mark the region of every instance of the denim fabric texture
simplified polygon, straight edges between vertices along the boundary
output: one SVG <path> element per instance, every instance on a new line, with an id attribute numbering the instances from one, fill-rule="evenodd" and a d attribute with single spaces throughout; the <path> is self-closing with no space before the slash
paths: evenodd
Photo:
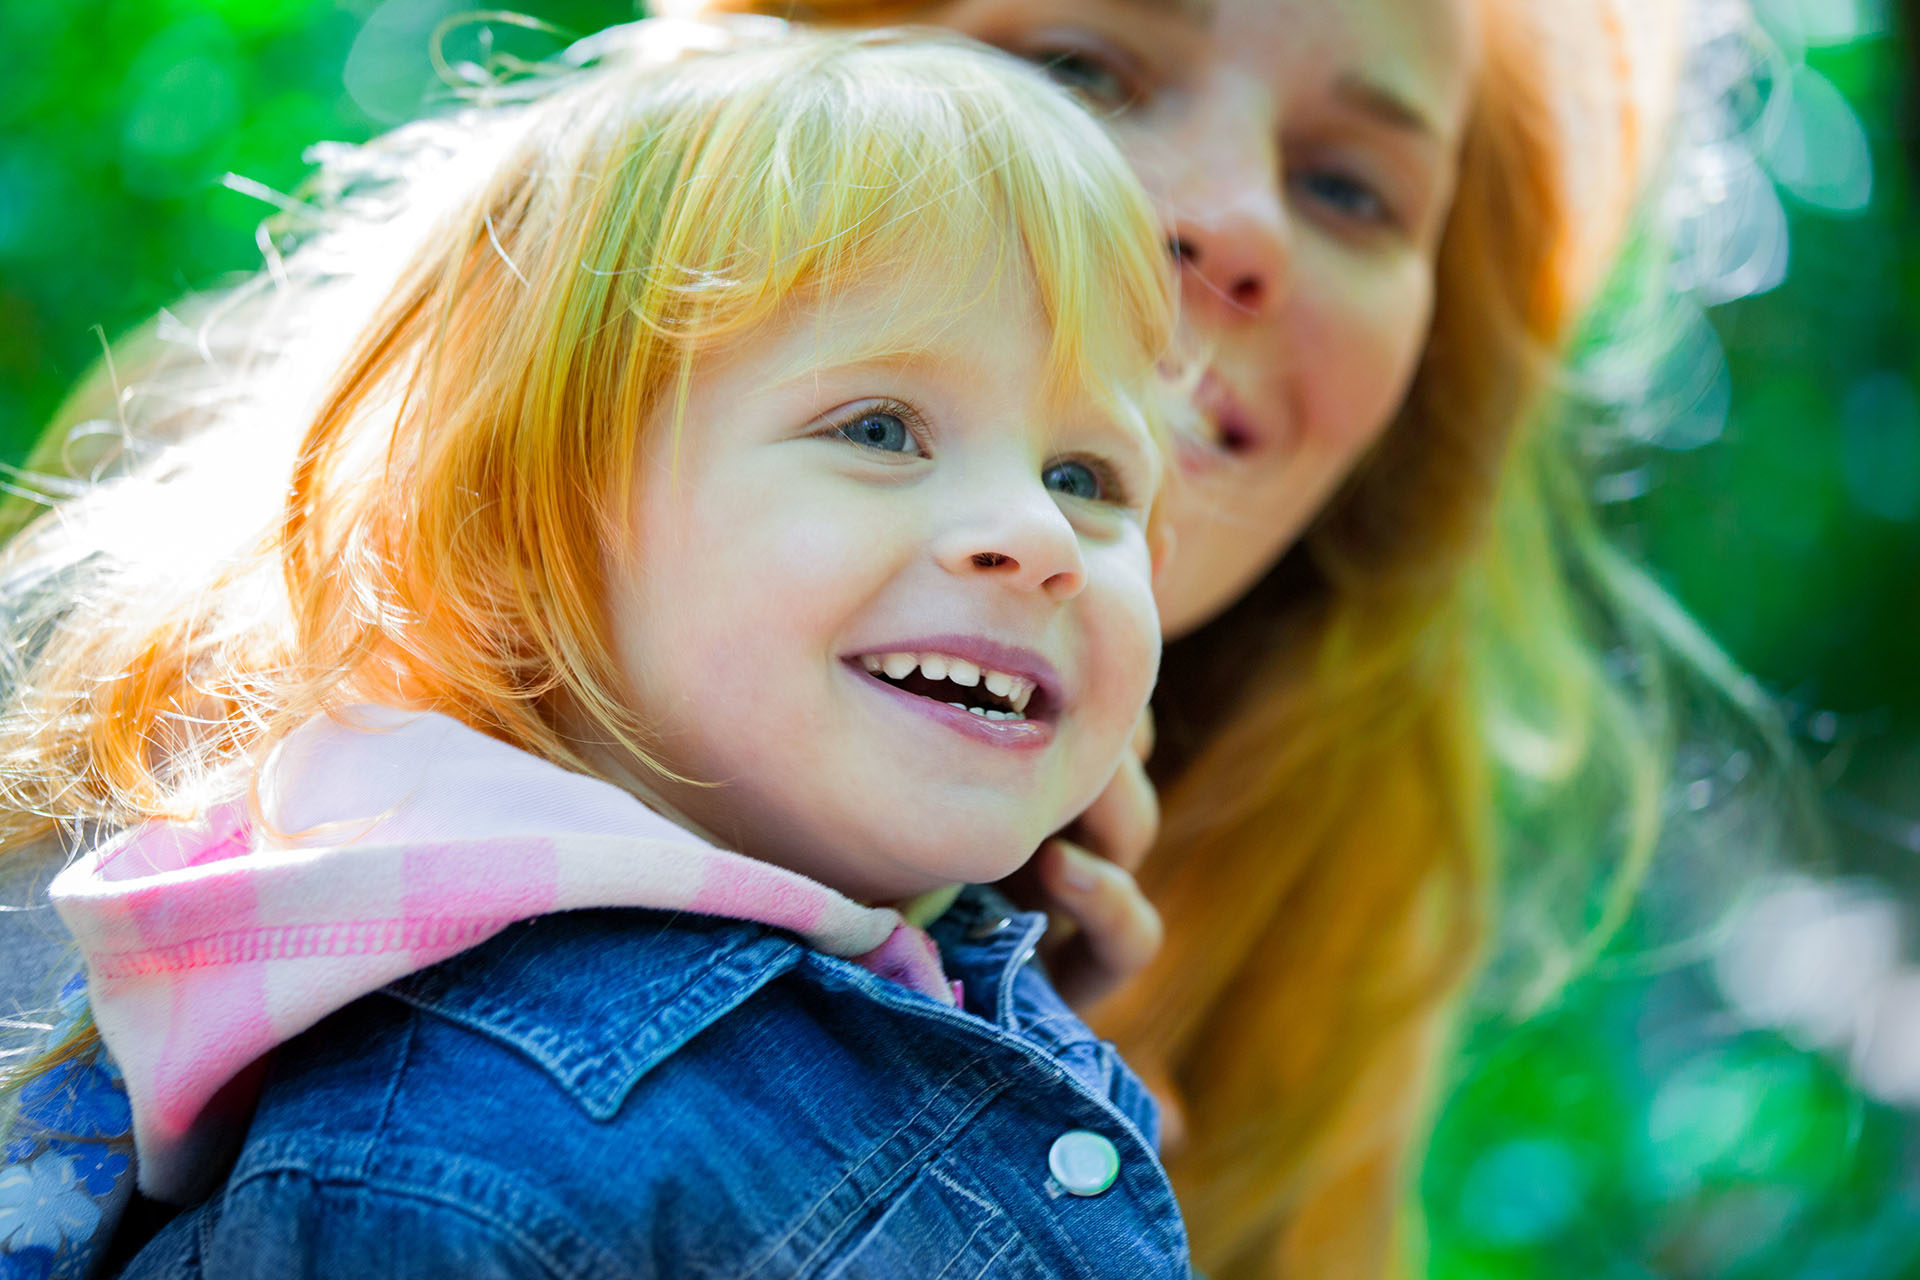
<path id="1" fill-rule="evenodd" d="M 763 925 L 683 913 L 614 908 L 555 914 L 514 926 L 481 946 L 355 1003 L 280 1049 L 236 1167 L 211 1199 L 181 1214 L 129 1266 L 127 1277 L 492 1277 L 966 1280 L 1187 1277 L 1185 1229 L 1154 1147 L 1158 1119 L 1146 1088 L 1061 1002 L 1032 958 L 1044 918 L 1014 911 L 989 891 L 970 888 L 932 928 L 949 975 L 964 983 L 964 1011 L 951 1009 Z M 1118 1179 L 1097 1195 L 1072 1195 L 1048 1171 L 1052 1144 L 1071 1130 L 1092 1131 L 1118 1150 Z"/>

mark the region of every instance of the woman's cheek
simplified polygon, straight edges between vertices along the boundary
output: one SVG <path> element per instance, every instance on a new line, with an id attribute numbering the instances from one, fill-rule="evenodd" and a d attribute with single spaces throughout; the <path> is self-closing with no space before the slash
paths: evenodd
<path id="1" fill-rule="evenodd" d="M 1431 266 L 1424 257 L 1408 253 L 1380 266 L 1353 294 L 1353 351 L 1365 354 L 1364 363 L 1350 369 L 1348 385 L 1343 389 L 1352 403 L 1367 406 L 1354 425 L 1354 437 L 1343 441 L 1357 454 L 1369 448 L 1389 424 L 1405 401 L 1431 330 L 1432 308 Z"/>
<path id="2" fill-rule="evenodd" d="M 1302 254 L 1296 270 L 1286 363 L 1297 372 L 1306 426 L 1320 450 L 1357 459 L 1385 430 L 1405 398 L 1431 327 L 1433 285 L 1430 260 L 1409 245 L 1370 249 L 1338 242 L 1326 237 Z"/>

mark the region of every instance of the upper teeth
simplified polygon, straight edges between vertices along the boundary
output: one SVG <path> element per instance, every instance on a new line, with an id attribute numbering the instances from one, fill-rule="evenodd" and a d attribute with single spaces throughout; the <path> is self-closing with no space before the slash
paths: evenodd
<path id="1" fill-rule="evenodd" d="M 982 667 L 966 659 L 935 653 L 889 652 L 863 655 L 858 661 L 870 673 L 883 673 L 890 679 L 901 680 L 918 671 L 927 679 L 948 681 L 968 689 L 984 684 L 989 692 L 1007 701 L 1014 715 L 1023 715 L 1036 687 L 1035 682 L 1023 677 Z"/>

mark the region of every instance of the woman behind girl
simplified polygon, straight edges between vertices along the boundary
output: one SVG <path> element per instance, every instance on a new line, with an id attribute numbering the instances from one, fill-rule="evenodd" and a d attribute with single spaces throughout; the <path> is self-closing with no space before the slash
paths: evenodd
<path id="1" fill-rule="evenodd" d="M 1183 326 L 1209 365 L 1196 390 L 1206 437 L 1182 448 L 1165 507 L 1176 551 L 1157 587 L 1169 643 L 1154 706 L 1160 741 L 1150 764 L 1165 818 L 1156 843 L 1145 777 L 1125 773 L 1076 834 L 1107 866 L 1053 846 L 1037 860 L 1051 908 L 1086 921 L 1093 942 L 1053 966 L 1064 991 L 1098 991 L 1152 950 L 1158 931 L 1126 894 L 1130 866 L 1164 922 L 1165 943 L 1144 973 L 1089 1016 L 1185 1115 L 1166 1152 L 1204 1271 L 1217 1277 L 1378 1278 L 1418 1255 L 1401 1227 L 1454 1008 L 1489 936 L 1498 866 L 1558 887 L 1554 916 L 1520 923 L 1542 945 L 1520 957 L 1531 999 L 1553 991 L 1617 925 L 1655 838 L 1665 770 L 1664 631 L 1706 653 L 1676 609 L 1598 541 L 1578 470 L 1542 403 L 1659 142 L 1684 5 L 1651 0 L 1258 0 L 1142 4 L 1096 0 L 663 0 L 675 12 L 753 11 L 826 24 L 927 23 L 965 32 L 1044 68 L 1090 103 L 1148 185 L 1181 268 Z M 1107 957 L 1078 981 L 1065 959 Z M 1057 874 L 1076 863 L 1087 888 Z"/>
<path id="2" fill-rule="evenodd" d="M 91 1011 L 128 1085 L 142 1189 L 177 1201 L 199 1195 L 245 1127 L 231 1176 L 143 1250 L 127 1275 L 1185 1275 L 1185 1236 L 1155 1149 L 1152 1100 L 1028 964 L 1042 922 L 954 884 L 1002 877 L 1101 792 L 1127 749 L 1159 657 L 1147 513 L 1160 477 L 1152 410 L 1170 337 L 1172 280 L 1147 202 L 1092 121 L 1041 79 L 970 47 L 850 38 L 795 41 L 662 65 L 649 27 L 526 102 L 406 130 L 328 164 L 312 231 L 243 310 L 262 325 L 261 348 L 155 457 L 64 502 L 13 540 L 5 566 L 14 671 L 0 733 L 12 849 L 54 827 L 79 840 L 122 827 L 61 874 L 53 896 L 86 953 Z M 15 1139 L 49 1143 L 22 1177 L 75 1175 L 48 1113 L 24 1106 Z M 40 1065 L 43 1081 L 96 1051 L 83 1029 Z M 57 1266 L 71 1275 L 99 1245 L 75 1229 Z"/>

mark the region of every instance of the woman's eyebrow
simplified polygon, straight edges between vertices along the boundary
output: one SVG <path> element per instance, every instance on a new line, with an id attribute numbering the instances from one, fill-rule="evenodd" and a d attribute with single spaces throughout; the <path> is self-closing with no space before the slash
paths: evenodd
<path id="1" fill-rule="evenodd" d="M 1114 0 L 1128 7 L 1178 19 L 1199 26 L 1211 25 L 1216 11 L 1216 0 Z"/>
<path id="2" fill-rule="evenodd" d="M 1420 135 L 1438 144 L 1444 143 L 1445 135 L 1432 117 L 1399 92 L 1356 73 L 1349 73 L 1340 77 L 1335 84 L 1335 95 L 1349 105 L 1373 117 L 1392 128 Z"/>

